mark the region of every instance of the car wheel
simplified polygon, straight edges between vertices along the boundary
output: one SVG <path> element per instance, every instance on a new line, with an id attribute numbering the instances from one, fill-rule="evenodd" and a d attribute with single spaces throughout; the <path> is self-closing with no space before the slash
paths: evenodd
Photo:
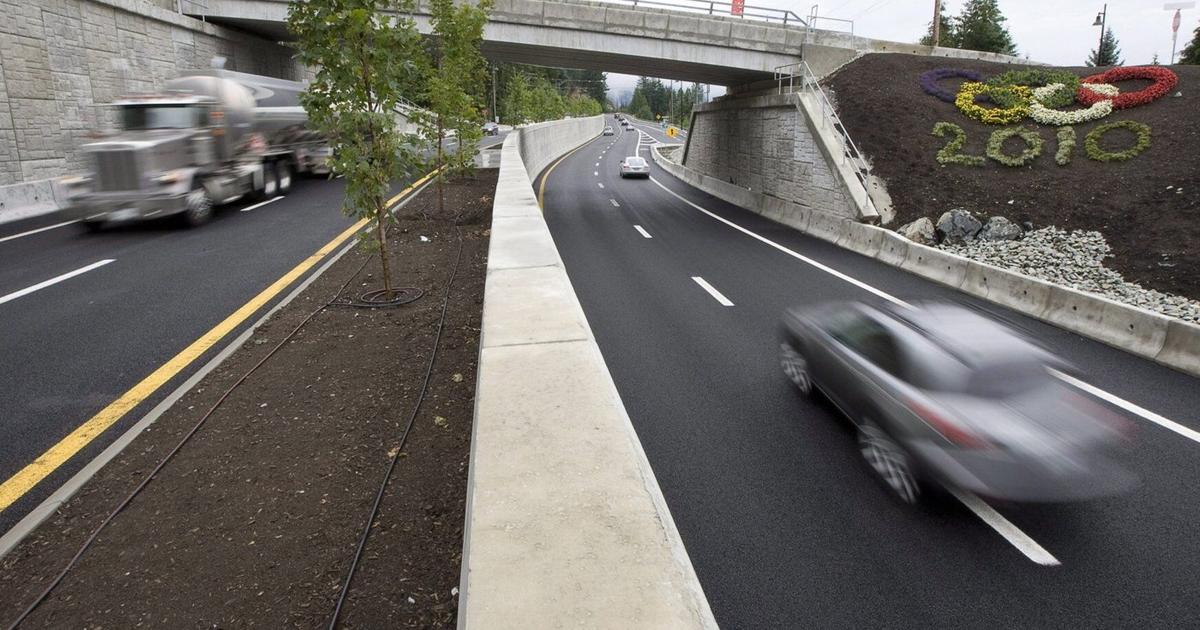
<path id="1" fill-rule="evenodd" d="M 105 228 L 105 221 L 101 220 L 85 220 L 81 222 L 83 230 L 88 233 L 99 233 Z"/>
<path id="2" fill-rule="evenodd" d="M 806 360 L 794 349 L 790 343 L 785 342 L 780 345 L 780 360 L 783 371 L 803 394 L 810 394 L 812 389 L 812 383 Z"/>
<path id="3" fill-rule="evenodd" d="M 870 422 L 864 422 L 859 429 L 859 445 L 861 454 L 874 471 L 896 496 L 908 504 L 916 504 L 920 498 L 921 492 L 920 484 L 913 473 L 909 458 L 906 452 L 879 428 Z"/>
<path id="4" fill-rule="evenodd" d="M 212 200 L 203 186 L 198 186 L 186 196 L 186 208 L 182 215 L 185 225 L 192 227 L 196 227 L 205 223 L 211 218 L 213 210 L 213 205 Z"/>
<path id="5" fill-rule="evenodd" d="M 275 163 L 275 179 L 277 183 L 277 193 L 284 196 L 290 192 L 292 181 L 292 173 L 289 163 L 285 160 L 280 160 Z"/>

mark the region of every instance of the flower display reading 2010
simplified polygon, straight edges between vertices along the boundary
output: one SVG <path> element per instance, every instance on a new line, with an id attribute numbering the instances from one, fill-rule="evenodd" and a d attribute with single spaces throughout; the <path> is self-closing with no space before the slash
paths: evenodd
<path id="1" fill-rule="evenodd" d="M 1061 167 L 1069 164 L 1075 148 L 1075 125 L 1102 119 L 1119 110 L 1125 110 L 1148 104 L 1169 94 L 1178 83 L 1178 75 L 1161 65 L 1114 68 L 1082 79 L 1066 71 L 1047 69 L 1014 70 L 986 79 L 976 71 L 948 68 L 933 69 L 920 75 L 919 82 L 926 94 L 955 105 L 963 115 L 986 124 L 1009 125 L 1028 119 L 1040 125 L 1057 127 L 1055 163 Z M 1151 133 L 1149 126 L 1132 120 L 1119 120 L 1097 126 L 1085 136 L 1085 151 L 1090 159 L 1102 162 L 1118 162 L 1132 159 L 1149 148 Z M 999 164 L 1014 167 L 1029 166 L 1041 155 L 1044 142 L 1036 127 L 1006 127 L 993 132 L 987 143 L 986 156 Z M 957 124 L 945 121 L 935 124 L 932 135 L 950 139 L 935 157 L 941 165 L 983 166 L 986 162 L 984 156 L 972 156 L 959 153 L 966 140 L 966 132 Z M 1121 151 L 1110 151 L 1102 147 L 1100 138 L 1113 129 L 1126 129 L 1136 138 L 1133 145 Z M 1148 80 L 1152 84 L 1138 91 L 1122 92 L 1114 83 L 1132 79 Z M 1020 138 L 1027 146 L 1017 155 L 1005 154 L 1004 143 L 1011 138 Z M 945 89 L 940 82 L 954 78 L 966 79 L 955 93 Z"/>

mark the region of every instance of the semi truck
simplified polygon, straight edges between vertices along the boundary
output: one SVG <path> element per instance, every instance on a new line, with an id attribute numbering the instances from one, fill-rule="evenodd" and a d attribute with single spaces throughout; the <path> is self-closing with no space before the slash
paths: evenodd
<path id="1" fill-rule="evenodd" d="M 90 174 L 67 181 L 71 192 L 66 213 L 92 231 L 111 223 L 175 216 L 186 226 L 197 226 L 210 220 L 215 207 L 245 198 L 269 198 L 289 192 L 295 175 L 303 173 L 328 174 L 330 149 L 324 138 L 307 126 L 307 115 L 298 98 L 307 85 L 303 83 L 217 69 L 194 71 L 167 82 L 161 92 L 128 96 L 115 102 L 117 129 L 112 135 L 81 147 L 94 168 Z"/>

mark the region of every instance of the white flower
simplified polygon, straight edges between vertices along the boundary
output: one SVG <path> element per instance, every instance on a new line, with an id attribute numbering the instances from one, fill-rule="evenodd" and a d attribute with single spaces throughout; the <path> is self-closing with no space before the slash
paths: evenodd
<path id="1" fill-rule="evenodd" d="M 1119 88 L 1115 85 L 1103 83 L 1082 83 L 1080 87 L 1096 93 L 1102 96 L 1111 97 L 1116 97 L 1119 93 Z"/>
<path id="2" fill-rule="evenodd" d="M 1033 89 L 1030 107 L 1030 117 L 1035 121 L 1042 124 L 1055 126 L 1072 125 L 1099 119 L 1109 115 L 1113 110 L 1112 100 L 1101 100 L 1087 108 L 1070 111 L 1065 111 L 1050 109 L 1042 103 L 1060 90 L 1067 89 L 1063 83 L 1054 83 Z M 1119 92 L 1118 88 L 1109 84 L 1085 84 L 1088 88 L 1106 96 L 1116 96 Z"/>

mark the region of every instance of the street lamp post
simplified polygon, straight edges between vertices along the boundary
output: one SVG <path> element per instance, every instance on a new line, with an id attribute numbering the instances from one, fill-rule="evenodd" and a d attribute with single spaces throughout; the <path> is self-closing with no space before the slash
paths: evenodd
<path id="1" fill-rule="evenodd" d="M 1104 58 L 1103 50 L 1107 8 L 1107 4 L 1105 4 L 1102 11 L 1097 16 L 1092 26 L 1101 26 L 1099 44 L 1097 50 L 1097 66 L 1101 65 L 1100 63 Z"/>

